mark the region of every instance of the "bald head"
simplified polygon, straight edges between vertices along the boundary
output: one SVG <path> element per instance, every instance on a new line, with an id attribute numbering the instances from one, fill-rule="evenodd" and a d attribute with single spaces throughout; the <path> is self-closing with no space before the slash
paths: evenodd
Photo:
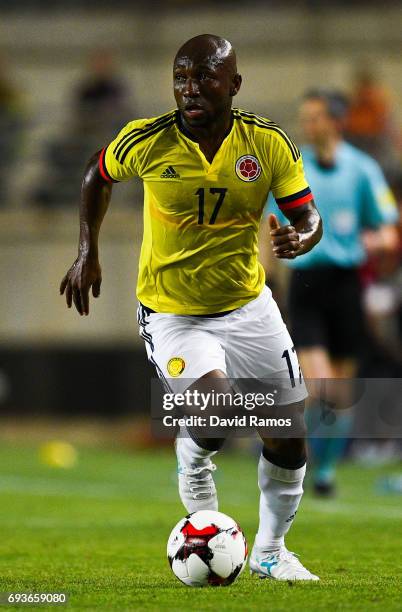
<path id="1" fill-rule="evenodd" d="M 188 126 L 205 126 L 214 122 L 220 122 L 224 125 L 230 124 L 232 97 L 236 95 L 241 85 L 241 76 L 237 73 L 236 56 L 231 43 L 220 37 L 208 34 L 204 34 L 195 37 L 184 43 L 177 53 L 174 62 L 173 72 L 174 82 L 174 95 L 184 123 Z"/>
<path id="2" fill-rule="evenodd" d="M 237 73 L 236 56 L 234 49 L 229 41 L 216 35 L 208 34 L 203 34 L 192 38 L 183 44 L 175 56 L 174 65 L 176 66 L 178 62 L 191 60 L 194 63 L 205 63 L 213 68 L 220 66 L 224 66 L 232 76 Z"/>

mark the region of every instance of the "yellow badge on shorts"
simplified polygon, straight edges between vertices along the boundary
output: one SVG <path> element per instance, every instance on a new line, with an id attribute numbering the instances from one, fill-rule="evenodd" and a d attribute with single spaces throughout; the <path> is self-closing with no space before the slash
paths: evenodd
<path id="1" fill-rule="evenodd" d="M 167 368 L 169 374 L 173 377 L 177 377 L 181 375 L 185 368 L 185 360 L 180 357 L 173 357 L 168 361 Z"/>

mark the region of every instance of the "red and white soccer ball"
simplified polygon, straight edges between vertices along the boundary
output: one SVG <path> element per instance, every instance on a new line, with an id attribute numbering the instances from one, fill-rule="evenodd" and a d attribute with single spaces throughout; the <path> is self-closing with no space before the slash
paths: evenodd
<path id="1" fill-rule="evenodd" d="M 200 587 L 207 586 L 227 586 L 234 582 L 245 567 L 248 552 L 246 539 L 241 529 L 233 519 L 222 513 L 214 511 L 203 510 L 191 514 L 179 521 L 170 534 L 167 546 L 167 555 L 172 571 L 178 579 L 188 586 Z"/>

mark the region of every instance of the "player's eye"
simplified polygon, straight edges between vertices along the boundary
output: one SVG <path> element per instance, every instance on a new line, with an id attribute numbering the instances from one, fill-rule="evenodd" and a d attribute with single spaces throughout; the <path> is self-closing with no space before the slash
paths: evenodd
<path id="1" fill-rule="evenodd" d="M 185 76 L 182 74 L 178 73 L 177 72 L 174 76 L 175 81 L 182 82 L 185 80 Z"/>

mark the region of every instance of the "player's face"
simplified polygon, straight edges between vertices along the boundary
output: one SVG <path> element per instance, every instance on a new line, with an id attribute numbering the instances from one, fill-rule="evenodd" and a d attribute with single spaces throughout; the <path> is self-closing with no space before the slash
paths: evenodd
<path id="1" fill-rule="evenodd" d="M 231 108 L 231 102 L 234 89 L 233 77 L 224 62 L 212 55 L 198 60 L 190 57 L 183 56 L 176 58 L 174 66 L 174 93 L 177 105 L 185 121 L 191 126 L 206 126 Z"/>
<path id="2" fill-rule="evenodd" d="M 336 123 L 331 117 L 328 112 L 325 101 L 312 99 L 304 101 L 300 109 L 300 122 L 304 137 L 307 142 L 318 145 L 325 142 L 332 134 L 336 132 Z"/>

